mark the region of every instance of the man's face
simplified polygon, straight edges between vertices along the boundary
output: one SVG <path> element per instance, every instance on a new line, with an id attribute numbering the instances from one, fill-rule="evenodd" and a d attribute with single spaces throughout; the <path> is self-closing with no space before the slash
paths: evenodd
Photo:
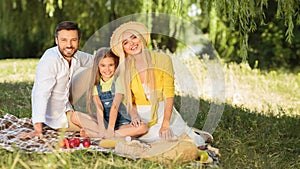
<path id="1" fill-rule="evenodd" d="M 60 30 L 56 39 L 56 43 L 58 46 L 60 52 L 65 59 L 71 59 L 78 49 L 80 39 L 79 41 L 79 39 L 77 30 Z"/>

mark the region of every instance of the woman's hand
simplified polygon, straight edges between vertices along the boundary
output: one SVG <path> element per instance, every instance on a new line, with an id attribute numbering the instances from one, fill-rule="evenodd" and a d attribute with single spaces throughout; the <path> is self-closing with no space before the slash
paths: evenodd
<path id="1" fill-rule="evenodd" d="M 170 121 L 172 113 L 173 107 L 174 98 L 172 97 L 165 99 L 165 105 L 164 116 L 163 120 L 162 125 L 159 131 L 159 135 L 161 138 L 162 139 L 172 141 L 177 140 L 176 135 L 175 137 L 170 127 Z"/>
<path id="2" fill-rule="evenodd" d="M 164 127 L 162 126 L 159 131 L 159 135 L 161 139 L 169 141 L 173 141 L 177 140 L 176 136 L 173 134 L 172 130 L 168 127 Z"/>

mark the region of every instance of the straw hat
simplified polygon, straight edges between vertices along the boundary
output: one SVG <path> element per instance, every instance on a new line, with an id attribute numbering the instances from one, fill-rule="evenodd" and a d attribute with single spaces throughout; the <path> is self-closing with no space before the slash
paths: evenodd
<path id="1" fill-rule="evenodd" d="M 150 40 L 150 34 L 147 28 L 144 24 L 137 22 L 130 21 L 119 26 L 113 33 L 111 37 L 110 44 L 111 50 L 112 48 L 113 53 L 120 57 L 125 57 L 125 54 L 122 47 L 122 36 L 123 32 L 127 31 L 131 32 L 130 31 L 135 34 L 138 33 L 142 35 L 146 43 L 147 46 Z"/>

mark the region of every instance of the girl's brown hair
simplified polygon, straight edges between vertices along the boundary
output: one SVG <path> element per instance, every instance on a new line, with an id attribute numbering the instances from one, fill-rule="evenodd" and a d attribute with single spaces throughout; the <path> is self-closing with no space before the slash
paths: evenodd
<path id="1" fill-rule="evenodd" d="M 99 64 L 103 58 L 112 58 L 114 61 L 115 65 L 115 68 L 116 70 L 119 64 L 119 57 L 114 54 L 111 50 L 110 48 L 104 47 L 100 47 L 94 54 L 94 61 L 92 69 L 90 81 L 87 93 L 87 99 L 86 103 L 87 109 L 89 113 L 92 113 L 92 110 L 91 106 L 93 89 L 95 85 L 99 85 L 101 77 L 101 75 L 99 69 Z"/>

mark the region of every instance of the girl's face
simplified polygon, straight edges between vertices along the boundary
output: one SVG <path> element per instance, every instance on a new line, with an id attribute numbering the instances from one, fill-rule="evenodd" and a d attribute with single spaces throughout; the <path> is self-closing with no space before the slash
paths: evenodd
<path id="1" fill-rule="evenodd" d="M 109 57 L 105 58 L 104 58 L 100 60 L 98 67 L 99 67 L 99 71 L 103 81 L 107 81 L 114 75 L 116 67 L 115 63 L 113 58 Z"/>
<path id="2" fill-rule="evenodd" d="M 124 52 L 128 55 L 133 55 L 140 54 L 142 51 L 142 44 L 143 46 L 141 39 L 135 35 L 129 32 L 124 32 L 122 35 L 122 45 Z"/>

